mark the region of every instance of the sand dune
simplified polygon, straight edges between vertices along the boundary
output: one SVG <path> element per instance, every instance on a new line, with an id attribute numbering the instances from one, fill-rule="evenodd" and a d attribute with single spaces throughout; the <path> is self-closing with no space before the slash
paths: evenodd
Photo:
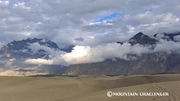
<path id="1" fill-rule="evenodd" d="M 67 77 L 4 77 L 0 77 L 0 101 L 179 101 L 180 99 L 180 74 L 169 74 L 167 75 L 141 75 L 119 76 L 111 76 L 113 77 L 107 76 L 95 75 L 89 76 Z M 142 96 L 144 97 L 138 96 L 132 96 L 134 97 L 126 96 L 119 96 L 107 97 L 107 93 L 108 91 L 117 92 L 135 92 L 139 93 L 140 92 L 168 92 L 170 96 Z"/>

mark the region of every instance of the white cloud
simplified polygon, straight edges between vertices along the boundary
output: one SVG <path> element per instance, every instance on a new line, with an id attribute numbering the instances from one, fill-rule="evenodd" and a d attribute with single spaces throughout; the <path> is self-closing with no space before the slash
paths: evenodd
<path id="1" fill-rule="evenodd" d="M 0 4 L 7 5 L 9 4 L 9 0 L 0 0 Z"/>
<path id="2" fill-rule="evenodd" d="M 175 53 L 180 53 L 180 49 L 179 45 L 180 43 L 178 42 L 173 42 L 161 40 L 152 51 L 151 46 L 144 46 L 137 44 L 133 46 L 132 47 L 129 43 L 125 43 L 122 45 L 115 43 L 108 44 L 96 46 L 95 47 L 85 46 L 75 46 L 72 51 L 72 52 L 61 55 L 64 60 L 68 63 L 71 64 L 75 64 L 88 63 L 101 62 L 107 59 L 113 59 L 118 58 L 128 60 L 136 59 L 136 57 L 130 56 L 129 55 L 129 54 L 133 54 L 139 56 L 140 56 L 144 53 L 164 52 L 168 53 L 177 52 Z"/>
<path id="3" fill-rule="evenodd" d="M 29 59 L 25 60 L 25 63 L 30 64 L 41 64 L 39 65 L 43 64 L 52 65 L 53 63 L 53 61 L 52 60 L 48 60 L 39 58 L 37 59 Z"/>
<path id="4" fill-rule="evenodd" d="M 148 47 L 144 47 L 140 45 L 131 46 L 129 43 L 125 43 L 122 45 L 116 43 L 112 43 L 110 44 L 102 45 L 94 47 L 86 46 L 75 46 L 72 51 L 73 52 L 62 55 L 62 58 L 67 62 L 70 64 L 86 63 L 99 62 L 103 61 L 107 59 L 111 59 L 118 58 L 127 60 L 132 59 L 134 59 L 134 57 L 130 57 L 126 56 L 129 54 L 133 54 L 142 55 L 140 54 L 145 53 L 149 51 L 150 51 Z"/>
<path id="5" fill-rule="evenodd" d="M 25 63 L 32 64 L 47 64 L 51 65 L 49 64 L 56 65 L 63 65 L 65 66 L 70 65 L 64 61 L 61 57 L 62 54 L 66 54 L 66 52 L 58 50 L 53 49 L 47 46 L 41 45 L 38 43 L 32 43 L 34 44 L 30 44 L 29 48 L 32 49 L 33 53 L 39 52 L 37 51 L 39 50 L 43 50 L 47 52 L 48 53 L 46 53 L 49 57 L 48 61 L 47 59 L 29 59 L 25 60 Z"/>
<path id="6" fill-rule="evenodd" d="M 29 7 L 25 6 L 25 2 L 17 2 L 19 3 L 15 3 L 14 6 L 16 7 L 20 7 L 27 10 L 31 10 L 31 7 Z"/>
<path id="7" fill-rule="evenodd" d="M 180 45 L 179 47 L 180 43 L 180 42 L 176 42 L 163 40 L 160 40 L 160 43 L 158 44 L 157 45 L 153 51 L 154 52 L 158 52 L 163 51 L 168 53 L 177 52 L 175 53 L 180 53 Z"/>
<path id="8" fill-rule="evenodd" d="M 32 49 L 33 53 L 39 52 L 37 51 L 39 50 L 44 50 L 51 54 L 54 53 L 55 50 L 54 50 L 47 46 L 41 45 L 40 44 L 36 42 L 37 43 L 34 43 L 30 44 L 29 48 Z"/>

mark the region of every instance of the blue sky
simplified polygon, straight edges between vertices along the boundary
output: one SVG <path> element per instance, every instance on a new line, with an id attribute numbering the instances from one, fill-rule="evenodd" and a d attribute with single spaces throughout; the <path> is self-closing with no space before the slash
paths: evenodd
<path id="1" fill-rule="evenodd" d="M 103 17 L 99 19 L 94 21 L 95 22 L 102 22 L 108 20 L 112 20 L 122 15 L 121 13 L 111 13 L 113 14 L 109 15 Z"/>
<path id="2" fill-rule="evenodd" d="M 153 10 L 153 8 L 144 10 L 146 12 L 152 12 Z"/>
<path id="3" fill-rule="evenodd" d="M 123 16 L 123 13 L 111 13 L 113 14 L 102 17 L 97 20 L 94 21 L 94 23 L 106 21 L 116 19 L 117 17 L 121 18 L 119 17 Z M 143 11 L 147 12 L 151 12 L 155 9 L 151 8 L 150 9 L 146 9 Z"/>

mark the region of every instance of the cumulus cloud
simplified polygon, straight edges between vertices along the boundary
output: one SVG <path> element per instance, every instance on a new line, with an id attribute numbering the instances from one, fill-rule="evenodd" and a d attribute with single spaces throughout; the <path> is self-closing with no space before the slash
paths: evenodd
<path id="1" fill-rule="evenodd" d="M 139 56 L 143 53 L 148 53 L 146 52 L 150 51 L 148 47 L 145 47 L 140 45 L 136 45 L 132 46 L 128 43 L 124 43 L 123 45 L 120 45 L 116 43 L 109 43 L 111 44 L 107 44 L 94 47 L 86 46 L 75 46 L 72 51 L 73 52 L 62 55 L 62 58 L 67 62 L 70 64 L 86 63 L 101 62 L 107 59 L 113 59 L 118 58 L 127 60 L 134 59 L 136 58 L 134 57 L 128 57 L 128 54 L 135 54 Z"/>
<path id="2" fill-rule="evenodd" d="M 25 63 L 30 64 L 35 64 L 42 65 L 40 64 L 53 65 L 62 65 L 67 66 L 73 64 L 84 63 L 88 63 L 101 62 L 107 59 L 113 59 L 118 58 L 128 60 L 136 59 L 136 57 L 131 56 L 127 56 L 130 54 L 134 54 L 138 56 L 142 55 L 141 54 L 150 52 L 150 48 L 149 47 L 145 47 L 141 45 L 137 44 L 138 45 L 131 46 L 131 44 L 127 43 L 125 43 L 122 45 L 116 43 L 112 43 L 95 46 L 94 47 L 88 46 L 81 46 L 78 45 L 72 48 L 74 49 L 69 53 L 62 52 L 64 53 L 62 53 L 58 51 L 50 49 L 47 47 L 38 46 L 40 45 L 36 43 L 31 45 L 36 45 L 40 48 L 35 49 L 37 50 L 40 49 L 44 48 L 43 49 L 47 50 L 48 53 L 50 58 L 48 59 L 44 59 L 40 58 L 36 59 L 29 59 L 25 60 Z"/>

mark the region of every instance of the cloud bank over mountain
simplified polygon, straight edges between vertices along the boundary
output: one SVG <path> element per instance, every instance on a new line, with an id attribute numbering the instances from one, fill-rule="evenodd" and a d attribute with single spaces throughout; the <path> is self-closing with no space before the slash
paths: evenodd
<path id="1" fill-rule="evenodd" d="M 140 56 L 145 53 L 166 52 L 165 53 L 169 54 L 174 52 L 176 53 L 180 53 L 180 46 L 179 48 L 180 42 L 170 42 L 162 40 L 161 40 L 153 50 L 152 51 L 151 46 L 143 46 L 139 44 L 133 46 L 132 47 L 130 43 L 125 43 L 122 45 L 116 44 L 118 43 L 114 43 L 98 46 L 94 47 L 84 46 L 75 46 L 72 51 L 73 52 L 62 55 L 62 58 L 67 62 L 70 64 L 75 64 L 88 63 L 101 62 L 107 59 L 113 59 L 118 58 L 126 60 L 132 60 L 136 59 L 136 56 L 139 56 Z M 129 54 L 134 55 L 136 55 L 134 56 L 129 56 Z"/>
<path id="2" fill-rule="evenodd" d="M 131 60 L 137 60 L 135 59 L 143 54 L 150 53 L 152 53 L 163 52 L 167 54 L 176 53 L 180 53 L 180 46 L 179 48 L 180 42 L 178 41 L 169 41 L 164 39 L 154 40 L 154 38 L 150 39 L 153 40 L 157 43 L 151 45 L 146 43 L 144 44 L 137 43 L 132 45 L 131 43 L 138 34 L 137 34 L 133 37 L 126 41 L 121 44 L 115 43 L 117 42 L 107 44 L 103 44 L 92 47 L 93 46 L 83 46 L 78 45 L 74 46 L 71 52 L 66 52 L 58 50 L 54 50 L 50 48 L 45 46 L 41 46 L 40 44 L 36 43 L 34 43 L 29 46 L 33 51 L 34 52 L 36 52 L 41 49 L 47 51 L 47 52 L 49 55 L 50 59 L 39 59 L 41 58 L 35 59 L 28 59 L 24 62 L 26 63 L 35 64 L 47 64 L 62 65 L 66 66 L 74 64 L 91 63 L 100 62 L 104 61 L 108 59 L 116 60 L 116 58 L 117 58 L 130 61 Z M 143 39 L 144 33 L 142 36 L 137 37 L 138 41 L 140 40 L 147 41 L 147 39 Z M 180 35 L 175 36 L 176 37 Z M 142 39 L 138 39 L 141 38 L 143 38 Z"/>

